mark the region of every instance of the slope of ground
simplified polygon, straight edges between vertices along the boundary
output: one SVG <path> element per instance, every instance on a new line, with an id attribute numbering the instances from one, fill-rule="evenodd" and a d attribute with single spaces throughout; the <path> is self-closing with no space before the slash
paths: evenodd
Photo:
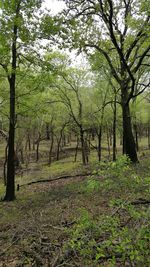
<path id="1" fill-rule="evenodd" d="M 25 185 L 30 179 L 22 181 L 23 186 L 19 190 L 16 201 L 10 203 L 0 202 L 0 267 L 38 266 L 50 267 L 69 266 L 91 267 L 98 266 L 139 266 L 148 267 L 150 263 L 149 259 L 150 243 L 149 208 L 150 200 L 149 196 L 150 190 L 150 164 L 149 155 L 147 152 L 141 159 L 141 163 L 135 166 L 131 166 L 125 158 L 121 157 L 117 163 L 107 163 L 95 164 L 84 169 L 77 162 L 71 174 L 80 174 L 82 175 L 68 179 L 62 179 L 50 182 L 37 183 L 29 185 Z M 62 160 L 53 167 L 62 170 L 55 176 L 60 176 L 65 174 L 70 173 L 70 168 L 69 163 Z M 90 176 L 81 176 L 90 171 L 94 173 Z M 3 192 L 3 187 L 1 186 L 1 195 Z M 50 175 L 50 179 L 55 177 Z M 35 176 L 32 180 L 36 180 Z"/>

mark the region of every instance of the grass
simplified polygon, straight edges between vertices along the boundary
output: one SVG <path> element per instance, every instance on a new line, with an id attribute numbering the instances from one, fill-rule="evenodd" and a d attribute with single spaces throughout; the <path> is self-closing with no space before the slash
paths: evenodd
<path id="1" fill-rule="evenodd" d="M 126 168 L 126 164 L 121 162 L 116 166 L 110 163 L 106 163 L 98 164 L 96 158 L 96 152 L 92 151 L 90 158 L 90 163 L 88 167 L 82 167 L 79 154 L 77 162 L 73 162 L 73 156 L 68 157 L 52 163 L 50 167 L 42 162 L 29 164 L 30 170 L 24 172 L 23 176 L 17 176 L 16 183 L 25 184 L 30 181 L 41 179 L 50 178 L 63 175 L 82 173 L 90 171 L 96 174 L 91 177 L 80 177 L 61 180 L 49 183 L 44 183 L 21 187 L 16 200 L 10 203 L 0 202 L 0 266 L 12 267 L 31 266 L 42 266 L 46 267 L 51 266 L 78 266 L 82 267 L 125 266 L 149 267 L 148 258 L 149 258 L 147 241 L 150 237 L 148 220 L 149 216 L 149 205 L 130 205 L 131 202 L 141 199 L 149 199 L 150 187 L 150 154 L 148 150 L 140 151 L 140 163 L 133 167 Z M 5 189 L 1 182 L 0 187 L 0 196 L 3 196 Z M 104 151 L 102 155 L 107 156 L 107 151 Z M 117 258 L 118 249 L 121 256 Z"/>

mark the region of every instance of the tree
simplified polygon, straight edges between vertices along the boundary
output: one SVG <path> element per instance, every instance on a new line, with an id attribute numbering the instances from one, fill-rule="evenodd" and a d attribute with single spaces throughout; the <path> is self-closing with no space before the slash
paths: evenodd
<path id="1" fill-rule="evenodd" d="M 123 150 L 130 158 L 133 163 L 138 161 L 135 143 L 132 131 L 132 128 L 130 112 L 130 100 L 143 92 L 145 88 L 136 93 L 136 88 L 137 74 L 144 63 L 146 68 L 147 59 L 150 48 L 148 40 L 149 36 L 148 31 L 148 25 L 150 20 L 149 13 L 149 9 L 148 0 L 144 3 L 143 1 L 129 0 L 114 1 L 110 0 L 101 0 L 97 1 L 85 0 L 81 1 L 75 0 L 71 1 L 67 0 L 65 2 L 67 7 L 64 13 L 64 25 L 67 25 L 66 29 L 67 34 L 63 31 L 62 36 L 64 45 L 83 50 L 89 54 L 96 50 L 105 58 L 112 74 L 119 86 L 121 91 L 121 100 L 123 124 Z"/>
<path id="2" fill-rule="evenodd" d="M 87 127 L 86 114 L 86 102 L 88 106 L 89 104 L 89 100 L 88 102 L 87 97 L 89 97 L 89 90 L 91 90 L 92 85 L 90 84 L 91 80 L 89 80 L 89 73 L 84 70 L 72 68 L 68 68 L 64 68 L 58 73 L 58 77 L 54 85 L 57 89 L 54 94 L 57 98 L 57 100 L 64 104 L 67 109 L 72 122 L 75 126 L 76 130 L 76 134 L 79 135 L 81 145 L 82 159 L 83 164 L 86 165 L 88 162 L 88 149 L 86 140 L 85 135 Z"/>
<path id="3" fill-rule="evenodd" d="M 16 87 L 17 73 L 19 69 L 19 65 L 21 56 L 26 54 L 28 50 L 31 50 L 31 46 L 36 41 L 38 29 L 37 25 L 37 20 L 35 20 L 35 11 L 38 11 L 40 9 L 42 1 L 40 0 L 25 1 L 21 0 L 10 1 L 4 0 L 1 5 L 0 24 L 1 29 L 0 38 L 0 65 L 5 71 L 9 86 L 10 100 L 9 123 L 8 151 L 7 170 L 7 179 L 6 192 L 4 200 L 10 201 L 15 199 L 15 165 L 14 158 L 15 136 L 16 114 L 15 108 L 16 98 Z"/>

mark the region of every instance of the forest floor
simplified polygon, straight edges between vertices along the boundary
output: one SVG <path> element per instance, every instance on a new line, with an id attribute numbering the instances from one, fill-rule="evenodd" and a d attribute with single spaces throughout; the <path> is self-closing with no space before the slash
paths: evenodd
<path id="1" fill-rule="evenodd" d="M 104 163 L 99 164 L 95 161 L 88 166 L 83 167 L 79 161 L 72 163 L 73 158 L 69 157 L 53 163 L 51 167 L 41 164 L 32 164 L 31 170 L 28 169 L 23 175 L 18 175 L 16 183 L 20 183 L 20 190 L 16 193 L 18 198 L 13 202 L 0 202 L 0 267 L 6 267 L 41 266 L 48 267 L 71 266 L 73 267 L 124 266 L 146 267 L 150 266 L 150 178 L 150 152 L 147 150 L 141 153 L 139 164 L 132 166 L 128 163 L 126 159 L 122 158 L 116 163 Z M 29 182 L 47 178 L 50 181 L 38 183 L 28 184 Z M 0 187 L 0 196 L 2 197 L 4 193 L 4 187 L 1 182 Z M 53 178 L 61 178 L 56 180 Z M 64 175 L 68 177 L 63 178 Z"/>

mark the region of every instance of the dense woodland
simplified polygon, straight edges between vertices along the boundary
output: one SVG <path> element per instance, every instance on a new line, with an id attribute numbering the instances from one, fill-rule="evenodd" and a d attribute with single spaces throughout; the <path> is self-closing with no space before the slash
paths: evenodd
<path id="1" fill-rule="evenodd" d="M 0 4 L 0 158 L 0 217 L 0 266 L 49 266 L 53 267 L 64 266 L 139 266 L 148 267 L 150 263 L 150 219 L 149 200 L 150 186 L 150 95 L 150 8 L 149 1 L 137 0 L 81 0 L 64 0 L 64 8 L 60 13 L 53 15 L 51 10 L 44 8 L 44 0 L 2 0 Z"/>

